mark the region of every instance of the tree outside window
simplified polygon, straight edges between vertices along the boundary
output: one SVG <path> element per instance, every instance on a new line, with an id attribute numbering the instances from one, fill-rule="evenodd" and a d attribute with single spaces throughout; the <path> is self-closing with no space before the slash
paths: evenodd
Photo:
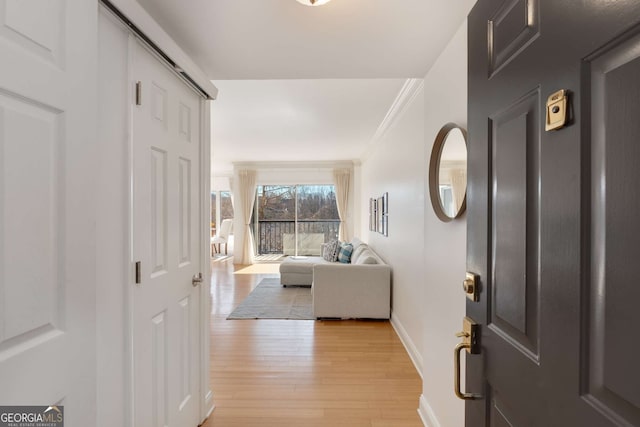
<path id="1" fill-rule="evenodd" d="M 323 235 L 324 242 L 337 238 L 340 221 L 337 209 L 335 190 L 334 185 L 259 185 L 257 189 L 256 204 L 253 221 L 255 226 L 254 237 L 258 254 L 265 254 L 284 253 L 287 242 L 285 235 L 290 240 L 293 235 L 299 236 L 298 245 L 305 236 L 316 235 Z M 257 213 L 257 222 L 255 217 Z"/>

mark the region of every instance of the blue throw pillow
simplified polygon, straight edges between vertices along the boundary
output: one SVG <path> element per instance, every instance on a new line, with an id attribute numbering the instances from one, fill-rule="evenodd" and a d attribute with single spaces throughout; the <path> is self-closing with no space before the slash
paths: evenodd
<path id="1" fill-rule="evenodd" d="M 353 253 L 353 248 L 352 244 L 348 243 L 343 243 L 341 246 L 340 251 L 338 257 L 338 261 L 342 263 L 350 263 L 351 257 L 352 251 Z"/>

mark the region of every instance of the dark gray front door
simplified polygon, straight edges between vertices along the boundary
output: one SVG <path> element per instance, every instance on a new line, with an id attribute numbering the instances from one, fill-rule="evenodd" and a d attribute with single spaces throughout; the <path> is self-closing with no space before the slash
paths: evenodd
<path id="1" fill-rule="evenodd" d="M 468 355 L 466 392 L 481 393 L 483 398 L 466 402 L 466 426 L 572 426 L 581 427 L 640 426 L 640 335 L 639 326 L 640 282 L 637 272 L 640 266 L 640 0 L 479 0 L 469 16 L 469 108 L 468 269 L 481 277 L 479 302 L 467 301 L 467 316 L 480 324 L 481 355 Z M 545 132 L 546 98 L 562 88 L 569 92 L 569 119 L 566 128 Z"/>

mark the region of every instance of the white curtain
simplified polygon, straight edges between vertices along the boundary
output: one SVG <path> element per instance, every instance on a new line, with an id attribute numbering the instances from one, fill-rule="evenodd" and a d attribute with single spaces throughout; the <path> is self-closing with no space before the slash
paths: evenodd
<path id="1" fill-rule="evenodd" d="M 462 205 L 466 192 L 466 171 L 463 169 L 453 169 L 450 174 L 451 178 L 452 194 L 455 204 L 455 212 L 457 213 Z"/>
<path id="2" fill-rule="evenodd" d="M 234 179 L 233 177 L 229 177 L 228 179 L 230 191 L 230 198 L 233 210 L 234 208 L 235 210 L 234 192 L 233 190 L 234 188 Z"/>
<path id="3" fill-rule="evenodd" d="M 254 256 L 253 239 L 251 231 L 251 218 L 255 201 L 256 189 L 256 171 L 252 170 L 239 170 L 239 197 L 241 202 L 242 210 L 241 214 L 244 225 L 245 223 L 244 232 L 242 256 L 238 263 L 241 264 L 254 264 Z"/>
<path id="4" fill-rule="evenodd" d="M 339 231 L 339 239 L 342 241 L 349 241 L 349 235 L 347 225 L 349 198 L 351 175 L 351 169 L 335 169 L 333 173 L 336 192 L 337 209 L 341 221 Z"/>

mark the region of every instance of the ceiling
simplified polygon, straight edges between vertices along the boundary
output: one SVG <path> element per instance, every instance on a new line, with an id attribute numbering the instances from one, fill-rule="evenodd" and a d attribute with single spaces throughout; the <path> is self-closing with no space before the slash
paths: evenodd
<path id="1" fill-rule="evenodd" d="M 422 78 L 464 20 L 475 0 L 333 0 L 321 7 L 309 7 L 292 0 L 137 0 L 214 82 L 219 90 L 219 97 L 214 103 L 213 135 L 214 171 L 223 172 L 231 168 L 230 161 L 277 160 L 344 160 L 358 158 L 364 151 L 407 78 Z"/>
<path id="2" fill-rule="evenodd" d="M 348 160 L 360 158 L 404 83 L 405 79 L 324 79 L 320 80 L 240 80 L 215 82 L 219 89 L 220 96 L 213 104 L 213 126 L 214 132 L 213 169 L 223 173 L 229 169 L 231 162 L 286 161 L 311 160 L 315 161 Z"/>

